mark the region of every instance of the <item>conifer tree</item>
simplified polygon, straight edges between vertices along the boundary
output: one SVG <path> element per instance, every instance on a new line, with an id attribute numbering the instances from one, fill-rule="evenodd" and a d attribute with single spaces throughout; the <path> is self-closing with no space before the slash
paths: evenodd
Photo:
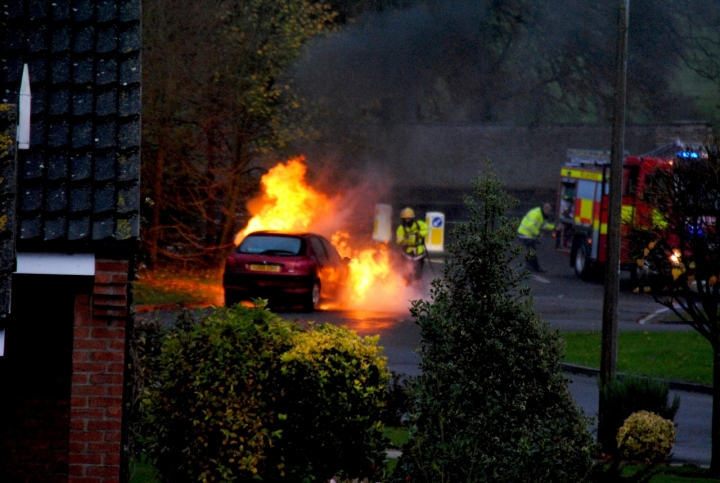
<path id="1" fill-rule="evenodd" d="M 587 429 L 587 422 L 573 402 L 559 364 L 563 349 L 559 335 L 534 313 L 528 287 L 521 284 L 528 274 L 520 268 L 521 248 L 513 245 L 518 222 L 504 215 L 517 202 L 501 189 L 501 182 L 492 174 L 486 174 L 473 181 L 473 196 L 465 200 L 472 214 L 470 221 L 455 229 L 456 240 L 442 278 L 434 281 L 430 301 L 414 301 L 411 313 L 421 328 L 422 346 L 420 350 L 422 374 L 411 385 L 410 439 L 393 475 L 393 482 L 577 482 L 586 479 L 592 465 L 594 442 Z"/>

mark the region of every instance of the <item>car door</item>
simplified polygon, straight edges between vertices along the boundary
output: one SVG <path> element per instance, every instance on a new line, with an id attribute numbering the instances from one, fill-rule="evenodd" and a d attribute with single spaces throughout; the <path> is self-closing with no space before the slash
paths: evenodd
<path id="1" fill-rule="evenodd" d="M 309 236 L 309 243 L 316 260 L 318 276 L 321 281 L 321 288 L 323 295 L 332 294 L 334 290 L 332 279 L 333 273 L 332 267 L 327 253 L 319 237 L 315 236 Z"/>

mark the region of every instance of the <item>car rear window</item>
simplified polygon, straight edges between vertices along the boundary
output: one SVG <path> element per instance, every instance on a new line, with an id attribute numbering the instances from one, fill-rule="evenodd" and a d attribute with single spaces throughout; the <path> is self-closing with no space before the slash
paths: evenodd
<path id="1" fill-rule="evenodd" d="M 302 239 L 293 237 L 266 235 L 252 235 L 245 238 L 236 251 L 239 253 L 250 254 L 283 255 L 297 255 L 301 253 L 302 247 Z"/>

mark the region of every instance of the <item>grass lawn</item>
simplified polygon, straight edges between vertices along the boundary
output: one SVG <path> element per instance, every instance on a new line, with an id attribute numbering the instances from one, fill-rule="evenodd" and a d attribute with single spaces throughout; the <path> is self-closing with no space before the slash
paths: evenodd
<path id="1" fill-rule="evenodd" d="M 618 372 L 674 380 L 712 385 L 712 348 L 708 341 L 695 331 L 688 332 L 626 332 L 618 334 Z M 566 355 L 563 362 L 598 368 L 600 364 L 601 333 L 563 333 L 562 336 L 566 344 Z"/>
<path id="2" fill-rule="evenodd" d="M 133 283 L 135 305 L 155 305 L 204 303 L 222 305 L 223 301 L 223 291 L 220 273 L 179 273 L 163 271 L 157 271 L 151 272 L 143 271 L 139 273 L 139 279 Z"/>

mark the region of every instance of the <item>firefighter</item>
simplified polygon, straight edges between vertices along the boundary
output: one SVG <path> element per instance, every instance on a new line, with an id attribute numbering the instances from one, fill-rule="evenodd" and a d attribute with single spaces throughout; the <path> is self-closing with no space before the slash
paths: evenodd
<path id="1" fill-rule="evenodd" d="M 546 221 L 552 210 L 550 203 L 546 203 L 541 207 L 539 206 L 532 209 L 523 217 L 518 228 L 518 237 L 520 241 L 529 251 L 529 255 L 527 259 L 527 264 L 531 271 L 539 273 L 544 273 L 547 271 L 540 267 L 537 257 L 537 253 L 538 242 L 542 229 L 551 231 L 555 229 L 555 225 Z"/>
<path id="2" fill-rule="evenodd" d="M 406 275 L 406 281 L 409 283 L 417 282 L 421 279 L 424 261 L 426 257 L 425 237 L 428 235 L 428 229 L 427 224 L 423 221 L 415 219 L 415 214 L 413 208 L 407 207 L 401 211 L 401 222 L 396 231 L 396 243 L 403 251 L 403 255 L 411 266 L 410 274 Z"/>

